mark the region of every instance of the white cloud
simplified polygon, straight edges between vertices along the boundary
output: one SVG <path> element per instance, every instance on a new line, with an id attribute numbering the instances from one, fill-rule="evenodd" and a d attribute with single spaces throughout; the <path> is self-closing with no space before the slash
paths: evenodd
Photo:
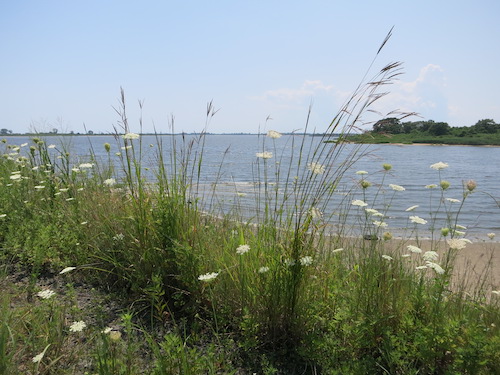
<path id="1" fill-rule="evenodd" d="M 432 119 L 436 121 L 446 121 L 449 115 L 449 108 L 448 101 L 445 95 L 446 83 L 446 79 L 444 69 L 438 65 L 434 64 L 428 64 L 421 69 L 417 78 L 412 81 L 396 81 L 390 90 L 389 94 L 382 99 L 376 106 L 378 110 L 384 114 L 396 110 L 404 112 L 416 112 L 426 119 Z"/>

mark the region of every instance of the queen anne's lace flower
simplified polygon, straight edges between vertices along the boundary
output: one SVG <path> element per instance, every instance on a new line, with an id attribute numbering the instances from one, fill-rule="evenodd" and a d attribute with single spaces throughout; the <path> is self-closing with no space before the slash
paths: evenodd
<path id="1" fill-rule="evenodd" d="M 301 258 L 300 257 L 299 261 L 302 266 L 308 266 L 312 264 L 313 260 L 314 259 L 310 256 L 305 256 Z"/>
<path id="2" fill-rule="evenodd" d="M 390 186 L 393 190 L 398 191 L 405 191 L 405 188 L 402 186 L 394 184 L 389 184 L 389 188 Z"/>
<path id="3" fill-rule="evenodd" d="M 410 252 L 415 253 L 422 253 L 422 251 L 419 247 L 412 245 L 408 245 L 407 248 Z"/>
<path id="4" fill-rule="evenodd" d="M 79 166 L 80 169 L 88 169 L 93 167 L 93 163 L 81 163 Z"/>
<path id="5" fill-rule="evenodd" d="M 407 208 L 405 211 L 408 212 L 412 211 L 419 207 L 419 205 L 414 205 L 412 206 Z"/>
<path id="6" fill-rule="evenodd" d="M 260 267 L 258 271 L 260 273 L 265 273 L 269 271 L 269 267 L 263 266 L 264 267 Z"/>
<path id="7" fill-rule="evenodd" d="M 256 157 L 265 159 L 269 159 L 272 158 L 273 155 L 272 152 L 264 151 L 265 152 L 256 153 Z"/>
<path id="8" fill-rule="evenodd" d="M 440 162 L 433 164 L 429 167 L 436 170 L 441 170 L 449 167 L 450 166 L 446 163 Z"/>
<path id="9" fill-rule="evenodd" d="M 437 260 L 439 256 L 437 252 L 433 251 L 426 251 L 422 256 L 422 257 L 425 261 L 429 261 L 432 262 Z"/>
<path id="10" fill-rule="evenodd" d="M 123 135 L 122 134 L 122 138 L 126 140 L 134 140 L 139 138 L 140 136 L 139 134 L 133 133 L 127 133 Z"/>
<path id="11" fill-rule="evenodd" d="M 117 181 L 113 178 L 110 178 L 103 181 L 104 185 L 109 186 L 113 186 L 116 182 Z"/>
<path id="12" fill-rule="evenodd" d="M 448 246 L 452 249 L 456 250 L 460 250 L 464 249 L 469 241 L 465 239 L 459 239 L 453 238 L 447 240 Z"/>
<path id="13" fill-rule="evenodd" d="M 246 253 L 250 250 L 250 246 L 245 244 L 246 245 L 241 245 L 236 249 L 236 253 L 240 255 L 242 255 Z"/>
<path id="14" fill-rule="evenodd" d="M 216 278 L 219 274 L 218 272 L 211 272 L 213 273 L 209 273 L 201 275 L 198 278 L 198 280 L 206 282 L 210 281 Z"/>
<path id="15" fill-rule="evenodd" d="M 357 171 L 356 174 L 359 175 L 364 175 L 368 174 L 368 172 L 363 170 L 359 170 L 361 171 Z"/>
<path id="16" fill-rule="evenodd" d="M 426 262 L 426 264 L 428 268 L 432 268 L 437 274 L 444 274 L 445 270 L 438 264 L 433 262 Z"/>
<path id="17" fill-rule="evenodd" d="M 427 221 L 426 220 L 421 218 L 418 216 L 410 216 L 409 218 L 411 222 L 418 224 L 422 224 L 423 225 L 427 223 Z"/>
<path id="18" fill-rule="evenodd" d="M 267 134 L 267 136 L 273 139 L 277 139 L 281 137 L 282 135 L 282 134 L 278 132 L 273 130 L 269 130 Z"/>
<path id="19" fill-rule="evenodd" d="M 380 221 L 374 221 L 373 224 L 378 227 L 381 228 L 385 228 L 389 225 L 387 223 Z"/>
<path id="20" fill-rule="evenodd" d="M 87 326 L 85 322 L 83 321 L 76 321 L 69 327 L 70 332 L 81 332 Z"/>
<path id="21" fill-rule="evenodd" d="M 49 299 L 56 294 L 55 292 L 50 289 L 46 289 L 46 290 L 41 291 L 37 293 L 37 296 L 43 299 Z"/>
<path id="22" fill-rule="evenodd" d="M 314 174 L 323 174 L 325 171 L 325 166 L 324 166 L 321 164 L 316 162 L 312 162 L 308 164 L 308 169 Z"/>
<path id="23" fill-rule="evenodd" d="M 352 205 L 358 206 L 360 207 L 364 207 L 369 205 L 365 202 L 361 200 L 353 200 L 352 203 Z"/>
<path id="24" fill-rule="evenodd" d="M 382 255 L 381 257 L 389 261 L 392 261 L 393 259 L 391 256 L 387 255 Z"/>
<path id="25" fill-rule="evenodd" d="M 446 198 L 446 200 L 452 203 L 460 203 L 461 201 L 457 199 L 451 198 Z"/>

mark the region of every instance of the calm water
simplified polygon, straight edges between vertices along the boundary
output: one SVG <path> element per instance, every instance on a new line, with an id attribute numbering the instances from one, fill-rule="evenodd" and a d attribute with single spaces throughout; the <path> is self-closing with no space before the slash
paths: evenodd
<path id="1" fill-rule="evenodd" d="M 352 187 L 361 177 L 354 172 L 362 169 L 369 173 L 364 177 L 374 185 L 367 190 L 369 194 L 366 200 L 372 207 L 382 211 L 390 204 L 385 220 L 389 225 L 389 229 L 396 233 L 407 226 L 408 215 L 417 215 L 427 220 L 440 202 L 438 190 L 431 191 L 423 186 L 430 184 L 439 184 L 439 173 L 429 166 L 440 161 L 449 163 L 449 168 L 441 171 L 441 178 L 452 182 L 444 197 L 462 200 L 462 182 L 472 179 L 477 182 L 478 189 L 467 198 L 457 223 L 467 227 L 467 237 L 472 238 L 485 238 L 486 233 L 495 232 L 500 238 L 500 208 L 496 202 L 500 203 L 500 147 L 448 146 L 373 145 L 366 148 L 367 155 L 358 161 L 339 186 L 339 191 L 325 207 L 325 217 L 329 217 L 331 213 L 337 213 L 339 202 L 364 198 L 359 190 L 352 191 Z M 217 179 L 217 199 L 210 201 L 226 212 L 236 204 L 251 217 L 255 204 L 255 183 L 263 172 L 262 168 L 258 169 L 255 153 L 264 150 L 273 151 L 274 157 L 267 160 L 269 181 L 273 180 L 277 161 L 285 171 L 290 155 L 299 155 L 300 136 L 284 136 L 276 141 L 254 135 L 207 135 L 204 140 L 201 185 L 208 188 Z M 114 154 L 122 151 L 114 136 L 45 137 L 45 141 L 61 150 L 62 144 L 71 151 L 75 164 L 88 161 L 91 147 L 98 159 L 107 160 L 107 155 L 103 146 L 106 141 L 112 145 L 111 158 L 118 163 L 119 157 Z M 154 179 L 153 171 L 157 161 L 157 139 L 153 136 L 143 136 L 142 141 L 144 166 L 151 167 L 149 178 Z M 166 162 L 170 162 L 170 149 L 174 138 L 179 148 L 184 141 L 187 145 L 196 136 L 161 136 Z M 374 195 L 383 176 L 382 163 L 391 163 L 394 169 L 385 178 L 383 192 L 373 201 Z M 29 137 L 6 137 L 9 143 L 18 145 L 30 141 Z M 461 204 L 446 201 L 445 205 L 453 214 L 457 211 Z M 317 144 L 319 137 L 307 137 L 305 151 L 309 150 L 311 144 Z M 405 192 L 393 192 L 387 184 L 397 184 L 405 187 Z M 444 222 L 444 212 L 435 224 L 440 229 Z M 409 214 L 403 210 L 414 205 L 420 206 Z M 423 233 L 430 228 L 429 224 L 419 227 L 419 232 Z M 358 145 L 345 145 L 346 153 Z M 203 145 L 194 142 L 193 153 Z M 237 197 L 236 192 L 247 194 L 243 197 Z M 351 209 L 351 214 L 358 211 Z"/>

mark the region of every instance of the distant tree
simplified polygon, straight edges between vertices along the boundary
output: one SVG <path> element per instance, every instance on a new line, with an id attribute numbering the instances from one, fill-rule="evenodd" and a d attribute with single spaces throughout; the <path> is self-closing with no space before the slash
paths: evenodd
<path id="1" fill-rule="evenodd" d="M 91 130 L 88 130 L 87 133 L 88 135 L 92 135 L 95 133 Z"/>
<path id="2" fill-rule="evenodd" d="M 435 122 L 433 121 L 429 126 L 427 129 L 428 133 L 436 136 L 449 134 L 448 133 L 450 132 L 450 127 L 448 123 L 444 122 Z"/>
<path id="3" fill-rule="evenodd" d="M 376 122 L 373 126 L 373 132 L 378 133 L 383 133 L 398 134 L 402 133 L 403 129 L 399 119 L 395 118 L 385 118 L 387 119 L 380 120 Z"/>
<path id="4" fill-rule="evenodd" d="M 1 129 L 0 130 L 0 135 L 5 135 L 12 134 L 12 130 L 7 129 L 3 128 Z"/>
<path id="5" fill-rule="evenodd" d="M 53 128 L 51 132 L 51 133 L 56 134 L 58 133 L 58 129 L 57 128 Z"/>
<path id="6" fill-rule="evenodd" d="M 402 124 L 402 131 L 407 134 L 411 133 L 417 130 L 417 123 L 415 122 L 406 122 Z"/>
<path id="7" fill-rule="evenodd" d="M 492 134 L 497 132 L 500 128 L 500 124 L 496 124 L 494 120 L 490 119 L 482 119 L 484 120 L 480 120 L 474 125 L 473 126 L 474 130 L 479 133 L 487 133 Z"/>

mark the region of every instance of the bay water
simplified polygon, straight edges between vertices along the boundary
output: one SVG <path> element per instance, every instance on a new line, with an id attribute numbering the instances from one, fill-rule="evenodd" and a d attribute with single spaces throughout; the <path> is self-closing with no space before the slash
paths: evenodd
<path id="1" fill-rule="evenodd" d="M 384 212 L 385 216 L 382 221 L 388 224 L 387 230 L 396 234 L 406 232 L 409 226 L 417 226 L 422 236 L 430 236 L 430 225 L 415 225 L 409 221 L 409 216 L 415 215 L 427 220 L 434 217 L 433 226 L 438 230 L 460 210 L 456 223 L 466 227 L 466 238 L 485 240 L 488 233 L 496 233 L 500 238 L 500 147 L 421 145 L 398 145 L 382 144 L 363 146 L 363 155 L 344 176 L 330 202 L 323 206 L 324 217 L 334 221 L 341 205 L 349 205 L 353 199 L 365 199 L 369 207 Z M 256 157 L 256 153 L 264 151 L 273 152 L 273 157 L 265 161 L 267 181 L 273 184 L 277 169 L 287 172 L 292 155 L 296 161 L 300 152 L 306 154 L 322 141 L 321 137 L 297 135 L 285 135 L 278 139 L 271 139 L 257 135 L 222 135 L 208 134 L 203 137 L 196 135 L 145 135 L 134 142 L 136 152 L 141 141 L 142 155 L 141 164 L 146 170 L 147 178 L 154 181 L 158 160 L 158 143 L 162 143 L 165 163 L 171 168 L 171 152 L 174 142 L 179 150 L 192 146 L 191 159 L 202 157 L 198 192 L 205 196 L 209 190 L 216 194 L 205 202 L 207 209 L 228 212 L 236 206 L 250 219 L 256 213 L 255 185 L 262 182 L 263 160 Z M 80 136 L 52 136 L 43 138 L 45 143 L 57 145 L 50 152 L 69 151 L 74 165 L 90 161 L 92 154 L 98 162 L 107 162 L 109 156 L 116 167 L 116 178 L 120 178 L 119 157 L 117 153 L 123 153 L 123 139 L 110 135 Z M 30 136 L 10 136 L 5 138 L 10 145 L 33 144 Z M 476 190 L 468 196 L 462 208 L 464 185 L 469 180 L 473 180 L 478 184 Z M 432 189 L 424 187 L 432 184 L 439 185 L 441 180 L 447 180 L 451 184 L 442 198 L 440 188 Z M 355 207 L 351 207 L 351 224 L 359 223 L 364 212 Z M 366 196 L 358 186 L 362 177 L 373 185 L 366 190 Z M 429 166 L 440 161 L 450 165 L 439 172 Z M 344 149 L 346 155 L 359 145 L 345 144 Z M 405 191 L 393 191 L 388 184 L 404 186 Z M 383 163 L 391 164 L 392 168 L 388 173 L 383 170 Z M 105 142 L 112 146 L 109 155 L 104 147 Z M 411 211 L 404 211 L 415 204 L 419 206 Z M 368 172 L 364 175 L 356 174 L 360 170 Z M 438 206 L 440 211 L 439 215 L 434 216 Z M 22 149 L 27 152 L 28 146 Z"/>

